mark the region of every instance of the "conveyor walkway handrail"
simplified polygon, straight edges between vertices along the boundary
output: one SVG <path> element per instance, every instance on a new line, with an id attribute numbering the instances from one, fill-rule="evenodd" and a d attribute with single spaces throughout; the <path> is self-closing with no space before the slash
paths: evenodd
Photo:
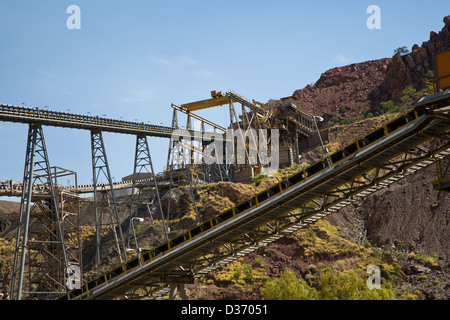
<path id="1" fill-rule="evenodd" d="M 44 125 L 77 129 L 98 130 L 126 134 L 140 134 L 157 137 L 171 138 L 174 133 L 185 136 L 189 136 L 208 139 L 223 140 L 223 134 L 210 132 L 202 132 L 152 124 L 146 124 L 142 122 L 134 122 L 95 116 L 91 116 L 36 108 L 3 104 L 0 104 L 0 121 L 16 122 L 23 123 L 36 123 Z"/>

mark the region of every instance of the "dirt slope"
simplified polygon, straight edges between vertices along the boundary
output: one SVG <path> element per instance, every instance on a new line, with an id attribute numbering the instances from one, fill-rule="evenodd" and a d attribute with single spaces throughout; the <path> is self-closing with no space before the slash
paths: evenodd
<path id="1" fill-rule="evenodd" d="M 429 181 L 435 178 L 431 168 L 407 178 L 388 188 L 380 191 L 366 199 L 361 208 L 367 231 L 368 240 L 381 246 L 393 246 L 410 251 L 419 252 L 425 252 L 430 255 L 437 254 L 448 264 L 450 263 L 450 194 L 446 192 L 434 191 Z"/>

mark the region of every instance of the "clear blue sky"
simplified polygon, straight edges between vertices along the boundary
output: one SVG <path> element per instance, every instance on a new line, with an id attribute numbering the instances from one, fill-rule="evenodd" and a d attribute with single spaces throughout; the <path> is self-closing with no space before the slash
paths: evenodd
<path id="1" fill-rule="evenodd" d="M 336 66 L 393 56 L 393 49 L 403 46 L 411 47 L 428 40 L 430 31 L 440 31 L 443 26 L 442 18 L 450 13 L 450 0 L 432 1 L 286 1 L 241 0 L 215 1 L 180 1 L 56 0 L 34 1 L 0 1 L 0 103 L 44 107 L 55 110 L 112 117 L 169 125 L 172 114 L 171 103 L 179 104 L 209 98 L 210 90 L 233 91 L 262 102 L 287 96 L 317 80 L 322 72 Z M 44 131 L 51 164 L 77 171 L 80 184 L 92 183 L 89 131 L 45 127 Z M 0 122 L 0 175 L 18 181 L 22 180 L 26 143 L 27 125 Z M 104 137 L 112 173 L 116 181 L 132 172 L 135 142 L 134 136 L 105 133 Z M 160 138 L 149 138 L 155 168 L 161 172 L 166 160 L 168 141 Z M 69 30 L 66 25 L 68 6 L 75 4 L 81 8 L 81 30 Z M 378 5 L 381 10 L 381 30 L 369 30 L 365 24 L 370 15 L 365 10 L 371 5 Z M 226 108 L 206 111 L 199 114 L 225 126 L 228 121 Z"/>

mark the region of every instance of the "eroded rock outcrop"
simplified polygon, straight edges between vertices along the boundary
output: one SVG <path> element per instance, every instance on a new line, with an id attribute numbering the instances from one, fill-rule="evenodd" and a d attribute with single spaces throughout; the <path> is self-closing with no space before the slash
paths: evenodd
<path id="1" fill-rule="evenodd" d="M 450 49 L 450 15 L 443 18 L 444 24 L 443 29 L 438 33 L 431 31 L 429 41 L 423 42 L 421 46 L 414 44 L 410 53 L 402 56 L 398 53 L 394 55 L 387 68 L 385 78 L 380 85 L 371 93 L 371 97 L 375 102 L 391 100 L 395 102 L 400 102 L 400 97 L 403 90 L 406 86 L 411 85 L 418 89 L 422 89 L 425 85 L 424 80 L 428 71 L 434 69 L 434 53 Z"/>

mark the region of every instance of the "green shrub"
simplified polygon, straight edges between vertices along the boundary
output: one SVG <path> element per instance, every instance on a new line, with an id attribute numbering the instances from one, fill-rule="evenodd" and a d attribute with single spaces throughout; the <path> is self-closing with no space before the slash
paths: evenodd
<path id="1" fill-rule="evenodd" d="M 313 229 L 309 228 L 308 230 L 308 234 L 311 238 L 313 244 L 315 245 L 317 240 L 316 235 Z"/>
<path id="2" fill-rule="evenodd" d="M 427 70 L 427 71 L 424 76 L 424 80 L 428 80 L 432 79 L 436 77 L 434 70 L 431 69 Z"/>
<path id="3" fill-rule="evenodd" d="M 246 283 L 249 283 L 253 281 L 253 269 L 251 265 L 245 265 L 242 269 L 243 274 L 243 278 Z"/>
<path id="4" fill-rule="evenodd" d="M 341 273 L 331 269 L 324 269 L 317 278 L 318 288 L 318 299 L 323 300 L 391 300 L 395 298 L 389 286 L 386 286 L 379 289 L 369 289 L 366 283 L 365 279 L 358 277 L 358 275 L 352 271 L 341 272 Z"/>
<path id="5" fill-rule="evenodd" d="M 427 281 L 428 277 L 427 279 L 427 276 L 423 275 L 419 276 L 418 275 L 417 281 L 419 282 L 423 282 Z"/>
<path id="6" fill-rule="evenodd" d="M 242 271 L 241 267 L 237 267 L 233 273 L 232 275 L 232 279 L 235 281 L 238 281 L 241 276 L 242 272 Z"/>
<path id="7" fill-rule="evenodd" d="M 395 262 L 391 262 L 390 264 L 382 264 L 381 267 L 381 277 L 392 283 L 398 284 L 401 283 L 402 279 L 402 275 L 401 266 L 399 263 Z"/>
<path id="8" fill-rule="evenodd" d="M 348 117 L 342 120 L 340 124 L 347 125 L 363 120 L 364 119 L 360 116 L 358 117 Z"/>
<path id="9" fill-rule="evenodd" d="M 363 245 L 365 248 L 369 248 L 373 246 L 372 245 L 369 241 L 366 240 Z"/>
<path id="10" fill-rule="evenodd" d="M 407 48 L 407 46 L 403 46 L 401 47 L 400 47 L 394 50 L 394 54 L 400 53 L 400 55 L 404 55 L 410 53 L 410 52 Z"/>
<path id="11" fill-rule="evenodd" d="M 261 292 L 262 297 L 266 300 L 313 300 L 317 298 L 317 293 L 315 289 L 308 286 L 308 285 L 302 278 L 297 278 L 295 274 L 291 270 L 286 270 L 280 274 L 279 278 L 272 279 L 267 281 L 264 286 Z"/>
<path id="12" fill-rule="evenodd" d="M 409 85 L 403 90 L 400 98 L 403 105 L 414 102 L 416 99 L 422 95 L 420 92 L 418 93 L 415 88 L 411 85 Z"/>
<path id="13" fill-rule="evenodd" d="M 402 105 L 403 106 L 399 106 L 395 105 L 393 101 L 389 100 L 390 101 L 382 102 L 380 103 L 379 107 L 375 109 L 375 112 L 379 114 L 383 114 L 388 112 L 393 113 L 397 113 L 406 111 L 406 107 Z M 405 100 L 406 102 L 402 103 L 405 104 L 408 102 L 412 102 L 412 100 L 410 101 L 409 95 L 405 95 L 405 98 L 401 101 Z"/>
<path id="14" fill-rule="evenodd" d="M 255 257 L 254 264 L 255 266 L 260 267 L 265 267 L 265 263 L 263 259 L 264 258 L 258 257 L 256 259 Z"/>
<path id="15" fill-rule="evenodd" d="M 252 178 L 251 179 L 249 184 L 254 186 L 257 187 L 259 186 L 261 182 L 265 179 L 267 179 L 267 177 L 268 176 L 259 174 L 257 175 Z"/>
<path id="16" fill-rule="evenodd" d="M 334 116 L 328 121 L 329 126 L 330 125 L 331 126 L 336 124 L 339 123 L 340 119 L 338 117 Z"/>
<path id="17" fill-rule="evenodd" d="M 341 104 L 338 106 L 338 111 L 340 114 L 344 114 L 349 110 L 351 109 L 348 106 Z"/>
<path id="18" fill-rule="evenodd" d="M 387 112 L 393 108 L 395 107 L 394 102 L 392 100 L 388 100 L 390 101 L 382 102 L 381 101 L 380 106 L 379 110 L 383 113 L 385 113 Z"/>
<path id="19" fill-rule="evenodd" d="M 361 117 L 365 119 L 369 118 L 373 118 L 374 116 L 372 112 L 369 111 L 371 110 L 362 110 L 361 113 Z"/>
<path id="20" fill-rule="evenodd" d="M 385 284 L 379 289 L 369 289 L 364 278 L 358 276 L 355 272 L 351 271 L 339 272 L 328 268 L 320 271 L 319 275 L 315 277 L 310 276 L 307 281 L 311 281 L 311 287 L 302 278 L 297 278 L 293 272 L 288 270 L 281 273 L 279 278 L 268 280 L 265 284 L 261 292 L 262 297 L 267 300 L 309 300 L 313 299 L 322 300 L 394 300 L 394 293 L 390 284 Z"/>

